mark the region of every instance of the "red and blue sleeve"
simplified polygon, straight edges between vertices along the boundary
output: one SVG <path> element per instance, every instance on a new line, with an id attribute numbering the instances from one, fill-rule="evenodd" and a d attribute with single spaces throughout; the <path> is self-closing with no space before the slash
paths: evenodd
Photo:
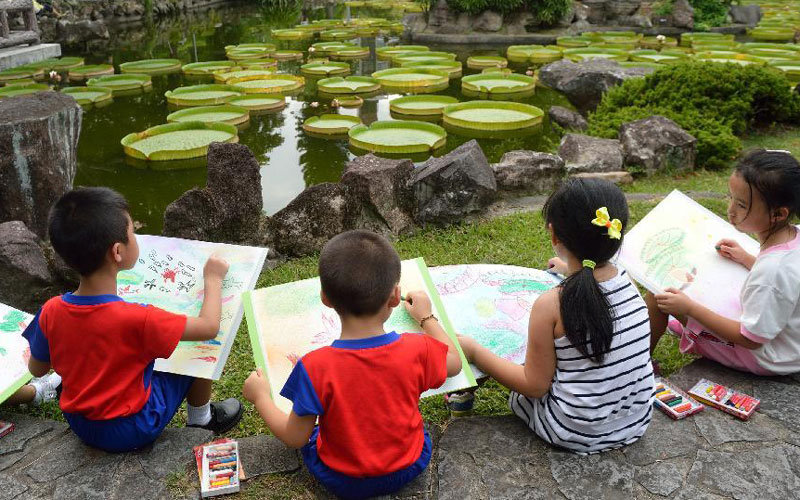
<path id="1" fill-rule="evenodd" d="M 316 415 L 323 415 L 323 410 L 322 405 L 311 380 L 301 359 L 296 364 L 280 393 L 284 397 L 292 401 L 294 413 L 299 416 Z"/>
<path id="2" fill-rule="evenodd" d="M 447 378 L 447 362 L 448 346 L 441 342 L 426 335 L 423 335 L 424 340 L 427 347 L 427 352 L 425 368 L 425 374 L 426 386 L 424 390 L 437 388 L 442 386 L 445 382 Z"/>
<path id="3" fill-rule="evenodd" d="M 23 333 L 23 337 L 27 339 L 29 343 L 31 352 L 31 356 L 37 360 L 44 362 L 49 362 L 50 360 L 49 342 L 45 335 L 40 323 L 41 309 L 33 319 Z"/>

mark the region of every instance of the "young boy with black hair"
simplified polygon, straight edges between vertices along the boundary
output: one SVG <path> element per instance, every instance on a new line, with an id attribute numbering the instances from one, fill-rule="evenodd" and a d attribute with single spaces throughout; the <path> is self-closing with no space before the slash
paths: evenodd
<path id="1" fill-rule="evenodd" d="M 271 431 L 288 446 L 301 448 L 304 461 L 310 472 L 333 493 L 345 498 L 363 498 L 395 492 L 426 469 L 431 456 L 431 441 L 424 429 L 418 403 L 421 392 L 443 385 L 447 377 L 460 373 L 461 361 L 457 349 L 432 313 L 430 300 L 424 292 L 410 292 L 405 296 L 407 310 L 420 324 L 426 334 L 384 333 L 384 323 L 401 301 L 399 282 L 401 266 L 399 256 L 385 238 L 370 231 L 347 231 L 331 239 L 322 250 L 319 263 L 322 303 L 336 311 L 341 320 L 341 337 L 330 345 L 308 353 L 298 361 L 280 394 L 294 403 L 289 415 L 280 410 L 271 398 L 269 383 L 260 370 L 251 373 L 243 387 L 244 397 L 253 403 Z M 320 427 L 314 428 L 318 416 Z"/>
<path id="2" fill-rule="evenodd" d="M 62 377 L 61 409 L 72 430 L 86 443 L 104 450 L 117 452 L 133 450 L 154 442 L 186 398 L 187 402 L 187 424 L 223 433 L 236 425 L 242 416 L 241 402 L 234 398 L 210 404 L 211 380 L 152 371 L 155 359 L 169 357 L 181 340 L 212 340 L 218 332 L 221 312 L 221 286 L 229 264 L 213 255 L 204 266 L 205 293 L 199 317 L 188 317 L 170 313 L 152 306 L 126 302 L 115 294 L 117 272 L 133 268 L 140 254 L 126 200 L 115 191 L 105 188 L 78 188 L 63 195 L 51 209 L 49 224 L 50 242 L 63 260 L 80 275 L 80 284 L 75 292 L 52 298 L 41 309 L 24 333 L 31 346 L 29 370 L 34 376 L 44 376 L 52 366 Z"/>

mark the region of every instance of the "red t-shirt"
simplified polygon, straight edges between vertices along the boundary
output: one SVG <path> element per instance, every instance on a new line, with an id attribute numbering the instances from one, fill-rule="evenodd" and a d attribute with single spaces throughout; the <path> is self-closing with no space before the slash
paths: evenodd
<path id="1" fill-rule="evenodd" d="M 85 296 L 66 294 L 51 299 L 44 305 L 24 334 L 30 343 L 32 356 L 41 361 L 49 361 L 55 371 L 61 375 L 63 387 L 59 403 L 62 411 L 81 415 L 91 420 L 104 420 L 131 415 L 141 410 L 150 395 L 150 382 L 155 358 L 169 358 L 185 331 L 187 316 L 173 314 L 152 306 L 129 303 L 115 295 Z"/>
<path id="2" fill-rule="evenodd" d="M 319 432 L 317 448 L 320 459 L 333 470 L 352 477 L 371 477 L 383 475 L 408 467 L 420 457 L 423 445 L 423 420 L 418 407 L 420 394 L 429 389 L 440 387 L 447 378 L 446 358 L 448 349 L 446 345 L 426 335 L 390 333 L 357 340 L 335 340 L 332 345 L 308 353 L 298 362 L 281 392 L 283 396 L 293 401 L 293 411 L 298 415 L 319 415 Z"/>

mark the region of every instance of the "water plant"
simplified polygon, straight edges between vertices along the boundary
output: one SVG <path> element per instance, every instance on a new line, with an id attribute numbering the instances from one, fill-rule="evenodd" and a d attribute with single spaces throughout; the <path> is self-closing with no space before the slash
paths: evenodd
<path id="1" fill-rule="evenodd" d="M 447 137 L 447 132 L 441 127 L 434 124 L 418 121 L 377 121 L 369 125 L 358 125 L 350 129 L 348 133 L 350 145 L 361 150 L 378 153 L 397 154 L 403 154 L 424 153 L 432 151 L 444 145 Z"/>
<path id="2" fill-rule="evenodd" d="M 195 121 L 183 123 L 170 123 L 149 128 L 143 132 L 127 134 L 121 141 L 125 154 L 135 159 L 153 161 L 163 161 L 187 159 L 205 156 L 209 145 L 213 142 L 238 142 L 238 134 L 235 126 L 222 123 L 213 123 L 207 124 Z"/>

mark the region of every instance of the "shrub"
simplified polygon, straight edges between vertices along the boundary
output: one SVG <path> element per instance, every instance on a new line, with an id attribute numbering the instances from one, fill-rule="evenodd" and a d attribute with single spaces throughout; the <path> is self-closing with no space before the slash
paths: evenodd
<path id="1" fill-rule="evenodd" d="M 449 6 L 456 11 L 477 14 L 487 10 L 491 10 L 506 14 L 519 10 L 524 8 L 534 14 L 538 20 L 546 24 L 553 24 L 561 18 L 568 11 L 572 4 L 572 0 L 447 0 Z"/>
<path id="2" fill-rule="evenodd" d="M 700 30 L 707 30 L 711 27 L 720 26 L 727 22 L 727 15 L 731 4 L 730 0 L 688 0 L 694 10 L 694 16 L 695 29 Z"/>
<path id="3" fill-rule="evenodd" d="M 698 163 L 707 168 L 725 167 L 742 147 L 737 137 L 751 128 L 777 122 L 800 123 L 800 95 L 793 94 L 784 75 L 777 71 L 766 67 L 698 62 L 687 62 L 666 67 L 642 79 L 630 79 L 606 93 L 596 111 L 589 116 L 589 134 L 616 139 L 621 124 L 655 115 L 662 115 L 674 121 L 698 139 Z"/>

